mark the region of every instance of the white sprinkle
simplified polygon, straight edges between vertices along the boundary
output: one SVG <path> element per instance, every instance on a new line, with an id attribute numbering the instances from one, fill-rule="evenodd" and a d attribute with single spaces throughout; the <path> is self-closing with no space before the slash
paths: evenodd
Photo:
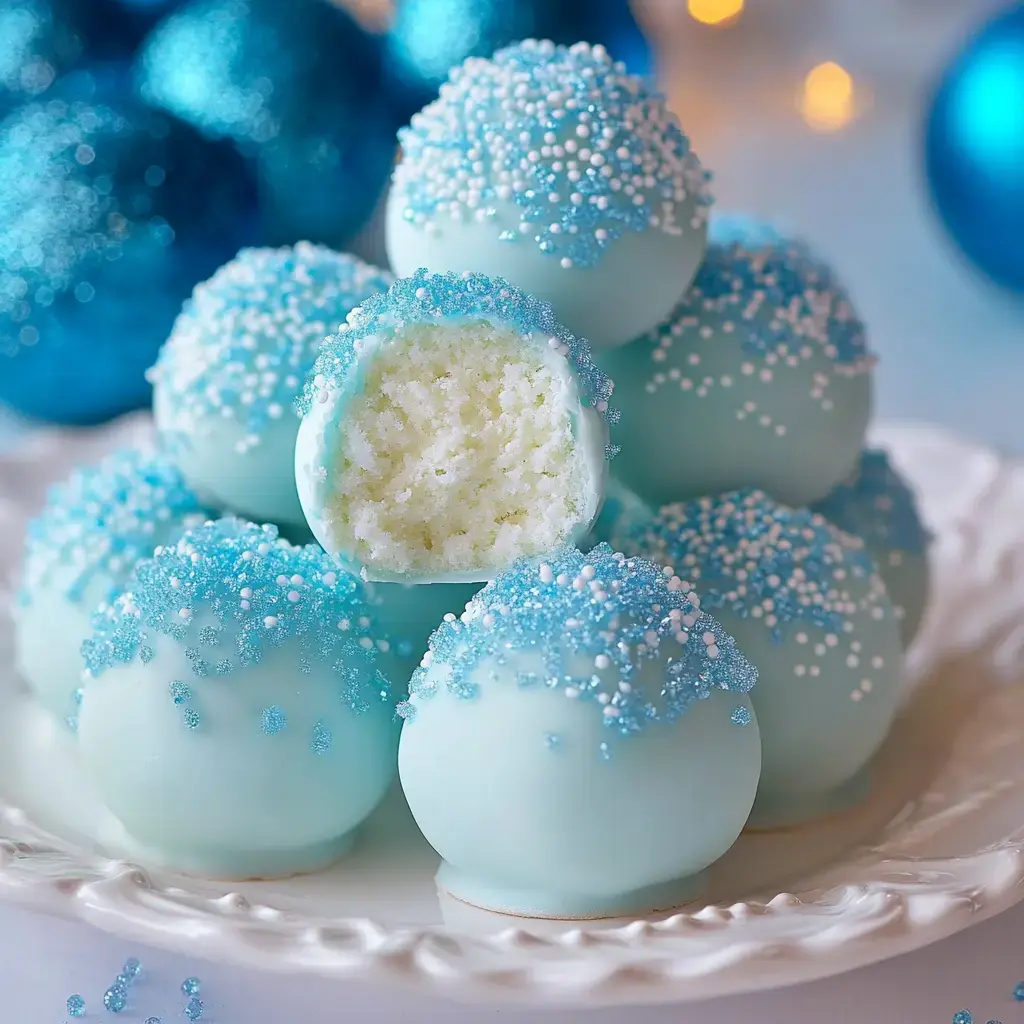
<path id="1" fill-rule="evenodd" d="M 278 616 L 269 615 L 264 618 L 264 624 L 267 629 L 272 628 L 278 624 Z"/>

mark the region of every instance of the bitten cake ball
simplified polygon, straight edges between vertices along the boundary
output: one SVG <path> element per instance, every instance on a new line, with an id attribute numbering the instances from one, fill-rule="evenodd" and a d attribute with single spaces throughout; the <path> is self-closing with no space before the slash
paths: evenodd
<path id="1" fill-rule="evenodd" d="M 704 255 L 709 199 L 706 175 L 664 98 L 611 59 L 603 47 L 582 43 L 569 47 L 529 40 L 497 52 L 492 59 L 472 58 L 453 70 L 438 99 L 425 108 L 400 135 L 403 159 L 395 172 L 387 210 L 387 241 L 390 263 L 400 275 L 425 265 L 433 270 L 477 271 L 502 277 L 551 304 L 561 322 L 597 347 L 617 346 L 658 325 L 685 291 Z"/>
<path id="2" fill-rule="evenodd" d="M 83 667 L 80 646 L 89 634 L 93 612 L 120 593 L 139 559 L 151 556 L 156 546 L 176 538 L 187 526 L 200 524 L 209 514 L 172 464 L 162 457 L 125 449 L 109 455 L 97 465 L 76 470 L 68 480 L 52 489 L 42 513 L 29 524 L 20 591 L 13 610 L 17 669 L 44 706 L 61 721 L 75 724 Z"/>
<path id="3" fill-rule="evenodd" d="M 831 272 L 796 242 L 748 248 L 736 243 L 709 246 L 707 258 L 686 298 L 660 327 L 631 345 L 598 355 L 600 364 L 616 380 L 616 401 L 624 416 L 619 439 L 625 454 L 612 471 L 646 501 L 660 504 L 753 485 L 796 507 L 819 499 L 848 474 L 857 461 L 871 411 L 873 358 L 868 352 L 863 327 Z"/>
<path id="4" fill-rule="evenodd" d="M 87 674 L 78 732 L 83 761 L 102 799 L 118 817 L 144 857 L 179 869 L 219 878 L 272 877 L 309 870 L 333 860 L 349 848 L 356 828 L 376 806 L 394 776 L 397 728 L 386 665 L 387 642 L 376 632 L 358 580 L 337 570 L 317 546 L 295 547 L 278 538 L 276 529 L 228 518 L 205 524 L 140 563 L 125 593 L 105 616 L 98 616 L 93 636 L 84 645 Z"/>
<path id="5" fill-rule="evenodd" d="M 727 850 L 741 831 L 753 802 L 760 766 L 760 733 L 748 697 L 757 673 L 719 623 L 707 615 L 679 578 L 642 559 L 628 559 L 602 544 L 587 555 L 567 548 L 541 559 L 523 559 L 476 595 L 461 618 L 450 615 L 431 639 L 430 649 L 412 682 L 410 700 L 398 709 L 405 719 L 399 753 L 400 778 L 412 812 L 425 837 L 443 858 L 438 884 L 458 899 L 493 910 L 537 917 L 596 918 L 672 907 L 700 892 L 700 873 Z"/>
<path id="6" fill-rule="evenodd" d="M 880 450 L 865 450 L 854 473 L 813 508 L 840 529 L 860 537 L 875 560 L 899 620 L 904 643 L 909 645 L 917 634 L 927 603 L 930 577 L 927 555 L 929 536 L 920 519 L 914 494 L 892 466 L 886 453 Z"/>
<path id="7" fill-rule="evenodd" d="M 663 507 L 653 520 L 620 530 L 615 539 L 627 553 L 649 558 L 672 568 L 701 593 L 703 609 L 717 617 L 758 669 L 759 684 L 752 697 L 762 737 L 763 767 L 752 822 L 764 826 L 788 824 L 847 806 L 863 796 L 867 787 L 865 768 L 885 737 L 895 712 L 901 673 L 902 651 L 897 620 L 883 583 L 861 541 L 832 527 L 820 515 L 779 505 L 755 490 Z"/>
<path id="8" fill-rule="evenodd" d="M 261 521 L 305 525 L 294 481 L 294 449 L 299 420 L 294 406 L 323 338 L 337 330 L 351 309 L 372 293 L 387 290 L 391 277 L 351 256 L 301 242 L 293 248 L 244 250 L 209 280 L 199 285 L 179 316 L 152 372 L 156 422 L 162 441 L 191 484 L 211 502 Z"/>
<path id="9" fill-rule="evenodd" d="M 520 556 L 538 554 L 583 539 L 599 509 L 607 474 L 610 381 L 591 361 L 589 346 L 557 324 L 550 307 L 499 279 L 467 274 L 431 275 L 423 270 L 353 310 L 340 333 L 324 342 L 305 396 L 305 412 L 296 448 L 296 475 L 302 508 L 317 539 L 344 566 L 370 580 L 398 582 L 485 582 Z"/>

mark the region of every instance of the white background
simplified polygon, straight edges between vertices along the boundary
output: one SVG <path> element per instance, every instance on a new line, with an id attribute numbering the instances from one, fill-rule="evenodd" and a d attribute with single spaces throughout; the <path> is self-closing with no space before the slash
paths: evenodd
<path id="1" fill-rule="evenodd" d="M 918 154 L 928 86 L 966 28 L 994 5 L 988 0 L 837 0 L 832 6 L 781 0 L 748 0 L 748 15 L 733 29 L 715 32 L 687 27 L 682 0 L 650 0 L 661 20 L 669 88 L 702 157 L 716 172 L 716 193 L 722 206 L 773 215 L 802 233 L 841 268 L 883 358 L 879 374 L 879 413 L 887 418 L 930 419 L 1012 452 L 1024 454 L 1024 426 L 1019 393 L 1024 382 L 1024 302 L 994 290 L 961 265 L 928 209 Z M 65 1020 L 66 995 L 81 991 L 91 1010 L 87 1020 L 141 1021 L 152 1014 L 177 1022 L 185 1001 L 176 990 L 187 973 L 203 978 L 208 1021 L 218 1024 L 318 1024 L 371 1021 L 436 1024 L 636 1021 L 640 1024 L 854 1024 L 950 1024 L 955 1010 L 970 1007 L 978 1024 L 1024 1022 L 1024 1004 L 1013 1003 L 1012 987 L 1024 978 L 1024 906 L 933 947 L 881 965 L 792 990 L 661 1009 L 539 1012 L 460 1006 L 418 994 L 257 975 L 141 949 L 74 924 L 0 907 L 0 1024 L 56 1024 Z M 852 71 L 865 108 L 861 117 L 840 133 L 822 135 L 804 126 L 792 101 L 807 68 L 832 58 Z M 147 968 L 128 1012 L 115 1019 L 101 1011 L 101 993 L 128 954 L 143 958 Z"/>

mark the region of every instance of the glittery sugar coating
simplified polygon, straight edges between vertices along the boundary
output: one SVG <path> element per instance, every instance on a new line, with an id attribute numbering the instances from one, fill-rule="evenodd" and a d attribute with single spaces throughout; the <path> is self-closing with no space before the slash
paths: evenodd
<path id="1" fill-rule="evenodd" d="M 233 640 L 234 658 L 216 666 L 216 674 L 225 675 L 259 662 L 266 651 L 289 642 L 298 645 L 300 671 L 308 671 L 313 664 L 323 665 L 336 675 L 341 700 L 358 714 L 375 702 L 391 703 L 389 682 L 377 666 L 378 649 L 387 643 L 375 637 L 359 581 L 339 570 L 317 546 L 295 547 L 279 539 L 275 526 L 255 526 L 229 517 L 189 530 L 176 545 L 157 549 L 153 558 L 140 562 L 125 594 L 108 614 L 97 616 L 93 636 L 82 646 L 87 672 L 94 678 L 118 664 L 151 658 L 153 638 L 159 633 L 184 646 L 198 680 L 215 670 L 202 657 L 202 648 L 190 648 L 193 618 L 212 615 Z M 271 733 L 285 727 L 281 708 L 271 708 L 264 715 L 264 730 Z M 191 709 L 197 720 L 188 728 L 201 728 L 201 718 Z"/>
<path id="2" fill-rule="evenodd" d="M 499 237 L 505 242 L 529 241 L 563 268 L 595 266 L 610 243 L 628 233 L 655 230 L 677 235 L 704 226 L 709 199 L 706 175 L 663 97 L 611 58 L 604 47 L 580 43 L 568 48 L 545 41 L 528 40 L 498 51 L 491 59 L 471 58 L 452 70 L 436 101 L 414 116 L 410 126 L 399 133 L 404 158 L 395 171 L 393 187 L 404 206 L 404 219 L 429 231 L 439 219 L 490 221 L 496 216 L 495 204 L 512 201 L 519 209 L 521 222 L 517 230 L 504 229 Z M 681 206 L 697 198 L 692 224 L 678 221 Z"/>
<path id="3" fill-rule="evenodd" d="M 240 444 L 245 452 L 259 444 L 270 421 L 295 415 L 293 407 L 323 339 L 338 329 L 350 311 L 372 293 L 385 291 L 391 283 L 390 275 L 352 256 L 300 241 L 296 246 L 276 249 L 246 249 L 196 288 L 183 310 L 149 377 L 161 389 L 171 417 L 162 437 L 174 447 L 176 437 L 197 431 L 219 418 L 236 419 L 246 430 Z"/>
<path id="4" fill-rule="evenodd" d="M 892 466 L 886 452 L 881 450 L 864 450 L 854 473 L 813 508 L 841 530 L 862 538 L 869 548 L 905 552 L 918 555 L 925 554 L 931 537 L 920 519 L 913 493 Z"/>
<path id="5" fill-rule="evenodd" d="M 860 610 L 843 581 L 849 579 L 872 584 L 870 601 L 880 602 L 886 595 L 874 565 L 860 540 L 833 529 L 824 518 L 805 509 L 793 509 L 775 502 L 758 490 L 745 490 L 717 497 L 664 506 L 651 521 L 624 526 L 613 534 L 613 542 L 630 552 L 676 568 L 702 590 L 703 606 L 713 613 L 717 608 L 760 621 L 778 644 L 792 637 L 800 626 L 815 626 L 835 636 L 847 633 L 848 616 Z"/>
<path id="6" fill-rule="evenodd" d="M 156 544 L 167 531 L 190 521 L 196 525 L 209 515 L 170 461 L 158 456 L 124 448 L 106 456 L 98 465 L 76 469 L 68 480 L 51 488 L 44 511 L 28 525 L 24 575 L 20 601 L 24 605 L 31 603 L 38 588 L 58 580 L 67 599 L 78 602 L 93 579 L 106 579 L 109 590 L 102 598 L 109 601 L 120 592 L 120 584 L 137 560 L 151 555 Z"/>
<path id="7" fill-rule="evenodd" d="M 525 336 L 535 336 L 539 344 L 556 344 L 575 371 L 582 400 L 610 423 L 617 422 L 617 414 L 608 407 L 614 384 L 592 361 L 589 345 L 559 325 L 550 306 L 502 280 L 479 274 L 432 274 L 422 268 L 410 277 L 397 280 L 386 293 L 373 295 L 352 311 L 340 332 L 324 341 L 311 376 L 307 381 L 301 407 L 305 413 L 331 389 L 350 387 L 359 358 L 361 341 L 378 335 L 392 336 L 408 325 L 479 319 L 509 325 Z"/>
<path id="8" fill-rule="evenodd" d="M 472 676 L 480 664 L 491 661 L 499 666 L 519 654 L 537 652 L 543 659 L 544 675 L 519 675 L 518 684 L 526 689 L 536 685 L 561 690 L 567 698 L 592 703 L 607 727 L 625 736 L 641 733 L 648 725 L 679 719 L 695 701 L 707 698 L 715 688 L 744 694 L 753 688 L 758 674 L 719 623 L 704 612 L 689 583 L 645 559 L 624 557 L 603 543 L 586 555 L 568 547 L 543 560 L 523 559 L 476 595 L 460 618 L 447 617 L 431 637 L 429 650 L 409 686 L 415 699 L 430 699 L 436 692 L 437 667 L 443 667 L 448 691 L 459 698 L 474 700 L 481 694 Z M 646 693 L 637 680 L 639 665 L 653 658 L 665 662 L 661 692 Z M 580 656 L 593 665 L 591 674 L 579 674 Z"/>
<path id="9" fill-rule="evenodd" d="M 695 281 L 670 318 L 645 339 L 655 346 L 655 362 L 661 361 L 657 351 L 669 349 L 675 338 L 702 331 L 709 325 L 740 331 L 743 349 L 751 355 L 766 357 L 783 369 L 787 357 L 807 358 L 814 349 L 824 352 L 840 374 L 853 375 L 869 372 L 877 361 L 868 351 L 865 330 L 831 270 L 800 243 L 781 239 L 754 248 L 738 242 L 710 245 Z"/>

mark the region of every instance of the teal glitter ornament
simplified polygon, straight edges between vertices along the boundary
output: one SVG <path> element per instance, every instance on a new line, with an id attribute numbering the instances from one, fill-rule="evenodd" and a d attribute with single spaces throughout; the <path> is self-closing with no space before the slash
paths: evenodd
<path id="1" fill-rule="evenodd" d="M 175 115 L 211 137 L 231 139 L 256 160 L 268 216 L 269 241 L 284 243 L 302 239 L 341 245 L 368 221 L 387 181 L 396 149 L 396 126 L 381 91 L 381 47 L 378 39 L 363 30 L 346 12 L 324 0 L 192 0 L 156 28 L 138 57 L 140 93 L 151 103 Z"/>
<path id="2" fill-rule="evenodd" d="M 631 73 L 648 74 L 652 66 L 651 52 L 626 0 L 589 0 L 585 3 L 550 0 L 400 0 L 385 46 L 385 63 L 391 91 L 404 118 L 433 100 L 451 68 L 472 56 L 490 57 L 495 51 L 521 39 L 546 39 L 568 45 L 581 41 L 605 45 L 616 59 L 625 62 Z"/>
<path id="3" fill-rule="evenodd" d="M 190 128 L 138 104 L 115 86 L 86 73 L 52 88 L 58 98 L 19 107 L 0 126 L 0 400 L 26 415 L 71 424 L 96 423 L 148 403 L 151 392 L 144 376 L 193 285 L 234 254 L 254 227 L 255 196 L 239 156 L 228 147 L 206 141 Z"/>
<path id="4" fill-rule="evenodd" d="M 925 129 L 925 167 L 932 201 L 951 236 L 965 255 L 997 284 L 1024 293 L 1024 249 L 1019 242 L 1024 232 L 1024 3 L 1017 3 L 990 22 L 970 40 L 946 72 L 933 98 Z"/>

